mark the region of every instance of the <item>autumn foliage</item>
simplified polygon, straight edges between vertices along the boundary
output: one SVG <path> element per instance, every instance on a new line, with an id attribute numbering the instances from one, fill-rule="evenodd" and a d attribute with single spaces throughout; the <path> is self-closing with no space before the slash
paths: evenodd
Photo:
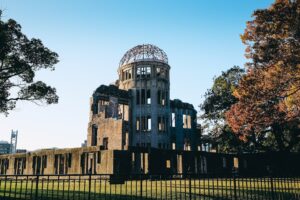
<path id="1" fill-rule="evenodd" d="M 300 141 L 300 1 L 282 0 L 278 0 L 269 8 L 255 11 L 253 15 L 253 20 L 248 22 L 244 33 L 241 38 L 246 47 L 246 57 L 251 61 L 246 64 L 247 73 L 240 81 L 238 87 L 234 90 L 233 94 L 238 100 L 225 114 L 227 122 L 231 128 L 242 140 L 247 141 L 254 136 L 254 142 L 257 142 L 259 138 L 264 138 L 268 134 L 273 134 L 278 149 L 283 151 L 292 149 Z"/>

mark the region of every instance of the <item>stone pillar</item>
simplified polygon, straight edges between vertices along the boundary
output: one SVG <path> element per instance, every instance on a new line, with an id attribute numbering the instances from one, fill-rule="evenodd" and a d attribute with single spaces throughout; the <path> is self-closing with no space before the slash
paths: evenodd
<path id="1" fill-rule="evenodd" d="M 198 171 L 198 158 L 196 154 L 194 160 L 195 158 L 195 169 L 194 171 L 197 175 Z"/>
<path id="2" fill-rule="evenodd" d="M 148 162 L 149 156 L 148 158 L 148 153 L 144 153 L 144 167 L 143 165 L 144 172 L 146 175 L 149 171 L 149 167 Z"/>
<path id="3" fill-rule="evenodd" d="M 178 153 L 177 158 L 177 173 L 181 174 L 182 172 L 183 174 L 182 160 L 182 155 L 179 155 Z"/>
<path id="4" fill-rule="evenodd" d="M 151 147 L 156 148 L 158 147 L 158 120 L 157 122 L 158 117 L 157 106 L 158 106 L 157 101 L 157 84 L 156 80 L 152 80 L 151 83 Z"/>

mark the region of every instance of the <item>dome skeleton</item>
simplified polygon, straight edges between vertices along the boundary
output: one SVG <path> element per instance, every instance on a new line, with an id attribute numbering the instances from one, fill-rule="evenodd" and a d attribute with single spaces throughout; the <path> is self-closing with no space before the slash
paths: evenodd
<path id="1" fill-rule="evenodd" d="M 124 56 L 122 58 L 120 62 L 119 67 L 123 66 L 130 63 L 138 61 L 157 61 L 162 62 L 168 64 L 168 58 L 165 52 L 161 49 L 154 45 L 148 44 L 142 44 L 144 45 L 139 45 L 134 47 L 126 52 Z"/>

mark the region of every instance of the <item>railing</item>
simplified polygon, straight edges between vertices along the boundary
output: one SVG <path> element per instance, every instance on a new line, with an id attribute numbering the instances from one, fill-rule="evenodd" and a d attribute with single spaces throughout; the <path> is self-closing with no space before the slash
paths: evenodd
<path id="1" fill-rule="evenodd" d="M 176 200 L 185 199 L 192 200 L 197 199 L 210 200 L 217 199 L 248 200 L 252 199 L 287 200 L 300 199 L 300 177 L 238 177 L 234 176 L 230 177 L 220 177 L 205 175 L 192 175 L 174 174 L 172 175 L 128 175 L 126 176 L 116 175 L 22 175 L 12 176 L 14 175 L 0 175 L 0 199 L 44 199 L 48 200 L 57 199 L 67 200 L 71 199 L 100 200 L 120 199 L 124 200 L 135 199 L 172 199 Z"/>

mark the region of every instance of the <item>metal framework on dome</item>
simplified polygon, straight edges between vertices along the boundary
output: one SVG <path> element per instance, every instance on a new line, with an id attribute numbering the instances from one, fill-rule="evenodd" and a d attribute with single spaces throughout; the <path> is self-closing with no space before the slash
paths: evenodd
<path id="1" fill-rule="evenodd" d="M 157 61 L 162 62 L 168 64 L 168 58 L 165 52 L 161 49 L 154 45 L 148 44 L 144 44 L 142 45 L 138 45 L 127 51 L 121 60 L 119 64 L 119 67 L 133 62 L 142 61 Z"/>

